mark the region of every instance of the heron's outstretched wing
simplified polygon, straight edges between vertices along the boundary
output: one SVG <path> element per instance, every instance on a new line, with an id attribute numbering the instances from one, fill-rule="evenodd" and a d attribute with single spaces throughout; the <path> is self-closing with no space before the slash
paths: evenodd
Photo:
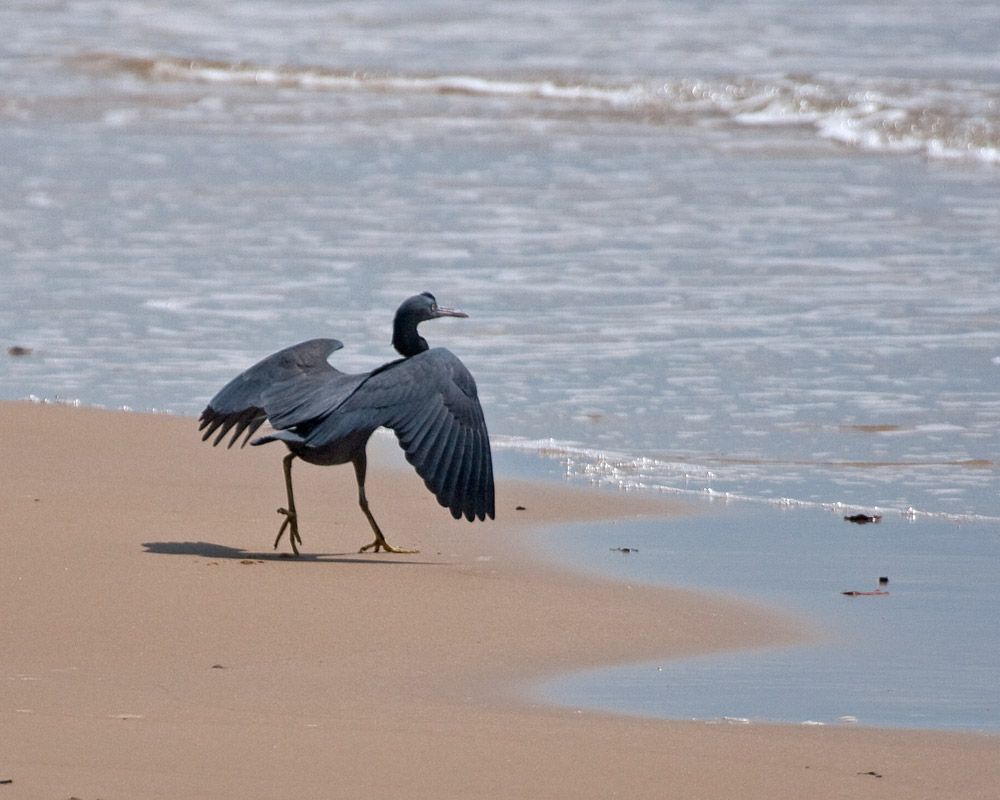
<path id="1" fill-rule="evenodd" d="M 340 341 L 333 339 L 312 339 L 284 349 L 265 358 L 233 379 L 214 396 L 200 416 L 200 430 L 204 430 L 203 440 L 207 440 L 218 431 L 213 445 L 219 444 L 231 430 L 235 430 L 227 446 L 231 447 L 245 431 L 244 444 L 269 417 L 275 427 L 288 427 L 277 423 L 285 422 L 295 414 L 295 409 L 317 410 L 318 398 L 322 393 L 317 387 L 323 380 L 344 375 L 327 363 L 329 355 L 343 346 Z M 302 384 L 297 400 L 291 400 L 291 387 Z M 330 411 L 329 401 L 320 411 Z"/>
<path id="2" fill-rule="evenodd" d="M 308 447 L 320 447 L 356 432 L 386 426 L 394 431 L 409 461 L 441 504 L 449 509 L 456 520 L 464 515 L 468 520 L 494 518 L 494 481 L 489 438 L 474 379 L 459 359 L 445 348 L 436 348 L 388 364 L 368 376 L 329 416 L 313 425 L 304 437 Z"/>

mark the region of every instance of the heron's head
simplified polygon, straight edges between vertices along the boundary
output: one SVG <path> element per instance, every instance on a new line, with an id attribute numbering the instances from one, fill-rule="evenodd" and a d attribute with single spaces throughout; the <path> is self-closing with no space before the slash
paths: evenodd
<path id="1" fill-rule="evenodd" d="M 398 307 L 395 317 L 392 344 L 401 355 L 408 357 L 428 349 L 426 341 L 417 334 L 416 327 L 421 322 L 442 317 L 453 317 L 468 318 L 467 314 L 459 310 L 439 306 L 434 296 L 427 292 L 409 298 Z"/>
<path id="2" fill-rule="evenodd" d="M 397 318 L 403 316 L 413 320 L 415 325 L 427 320 L 443 317 L 455 317 L 468 318 L 467 314 L 459 310 L 439 306 L 434 296 L 427 291 L 409 298 L 400 306 L 396 313 Z"/>

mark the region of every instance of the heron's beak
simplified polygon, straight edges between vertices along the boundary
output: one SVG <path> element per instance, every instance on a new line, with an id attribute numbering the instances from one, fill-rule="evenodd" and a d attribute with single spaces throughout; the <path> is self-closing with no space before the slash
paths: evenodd
<path id="1" fill-rule="evenodd" d="M 460 310 L 456 309 L 441 307 L 437 307 L 435 314 L 438 317 L 451 317 L 468 318 L 468 314 Z"/>

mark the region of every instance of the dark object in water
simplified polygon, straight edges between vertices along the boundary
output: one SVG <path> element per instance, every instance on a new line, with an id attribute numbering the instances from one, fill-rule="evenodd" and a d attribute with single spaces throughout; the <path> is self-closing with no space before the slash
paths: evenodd
<path id="1" fill-rule="evenodd" d="M 879 579 L 879 583 L 882 585 L 888 584 L 889 580 L 888 576 L 882 576 Z"/>
<path id="2" fill-rule="evenodd" d="M 615 548 L 610 548 L 612 551 L 624 553 L 635 553 L 639 552 L 637 548 L 627 547 L 619 547 Z"/>
<path id="3" fill-rule="evenodd" d="M 848 596 L 886 596 L 890 592 L 878 589 L 873 591 L 863 592 L 865 591 L 845 591 L 841 594 Z"/>
<path id="4" fill-rule="evenodd" d="M 21 357 L 31 355 L 33 351 L 29 348 L 21 346 L 9 346 L 7 349 L 8 355 L 16 357 Z"/>
<path id="5" fill-rule="evenodd" d="M 881 515 L 870 516 L 863 514 L 856 514 L 849 516 L 844 516 L 843 520 L 856 524 L 880 523 L 881 519 Z"/>

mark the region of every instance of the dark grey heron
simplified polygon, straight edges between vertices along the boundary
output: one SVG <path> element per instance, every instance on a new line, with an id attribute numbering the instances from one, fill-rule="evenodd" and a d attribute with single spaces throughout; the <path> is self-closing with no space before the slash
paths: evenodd
<path id="1" fill-rule="evenodd" d="M 411 552 L 389 546 L 372 514 L 365 496 L 366 444 L 373 431 L 382 426 L 393 429 L 408 460 L 443 507 L 447 507 L 455 519 L 494 519 L 494 489 L 491 453 L 487 430 L 474 379 L 462 362 L 446 348 L 430 348 L 416 330 L 420 322 L 441 317 L 468 317 L 461 311 L 440 307 L 429 292 L 408 298 L 395 313 L 392 344 L 402 357 L 365 374 L 344 374 L 330 365 L 326 358 L 344 345 L 336 339 L 312 339 L 272 354 L 234 378 L 211 399 L 199 418 L 204 441 L 215 435 L 214 447 L 232 431 L 229 448 L 245 433 L 241 448 L 266 420 L 275 431 L 250 442 L 254 446 L 282 440 L 290 451 L 283 460 L 288 506 L 277 511 L 285 517 L 274 543 L 276 549 L 286 528 L 295 555 L 301 542 L 293 496 L 291 466 L 295 457 L 316 465 L 354 464 L 361 509 L 375 534 L 376 540 L 359 551 Z"/>

